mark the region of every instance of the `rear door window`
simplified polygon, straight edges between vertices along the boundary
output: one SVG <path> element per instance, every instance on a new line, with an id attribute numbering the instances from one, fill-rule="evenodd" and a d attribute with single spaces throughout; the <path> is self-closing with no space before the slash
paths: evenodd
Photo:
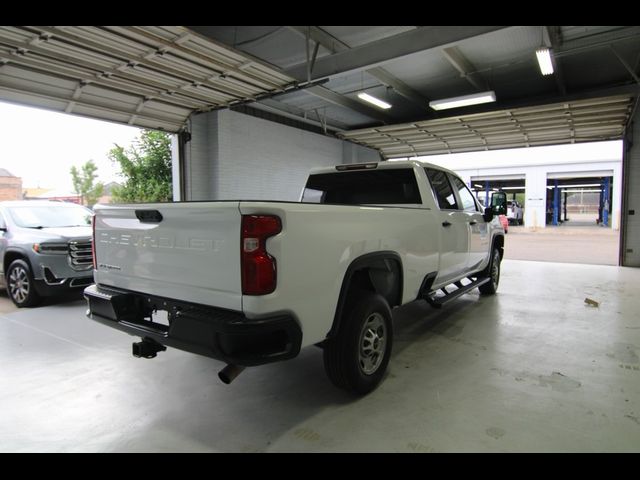
<path id="1" fill-rule="evenodd" d="M 425 171 L 429 179 L 435 197 L 440 208 L 446 210 L 455 210 L 459 209 L 453 190 L 445 172 L 429 168 L 425 168 Z"/>
<path id="2" fill-rule="evenodd" d="M 468 187 L 463 183 L 461 179 L 455 176 L 452 176 L 453 182 L 456 189 L 457 190 L 462 203 L 462 210 L 469 212 L 477 212 L 478 210 L 473 194 L 469 191 Z"/>

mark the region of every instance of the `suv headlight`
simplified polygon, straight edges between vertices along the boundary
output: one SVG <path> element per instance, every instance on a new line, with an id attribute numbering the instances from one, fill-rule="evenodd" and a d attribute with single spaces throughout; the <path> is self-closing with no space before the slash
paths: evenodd
<path id="1" fill-rule="evenodd" d="M 41 254 L 67 254 L 68 248 L 67 243 L 35 243 L 32 247 L 35 252 Z"/>

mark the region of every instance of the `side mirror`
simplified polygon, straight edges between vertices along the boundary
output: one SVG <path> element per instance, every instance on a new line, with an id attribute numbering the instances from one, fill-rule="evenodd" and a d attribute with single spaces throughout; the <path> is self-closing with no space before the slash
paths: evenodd
<path id="1" fill-rule="evenodd" d="M 494 216 L 493 211 L 491 207 L 485 207 L 483 215 L 485 222 L 491 222 Z"/>
<path id="2" fill-rule="evenodd" d="M 491 208 L 494 215 L 506 215 L 507 211 L 507 201 L 506 192 L 499 191 L 492 193 L 491 198 Z"/>

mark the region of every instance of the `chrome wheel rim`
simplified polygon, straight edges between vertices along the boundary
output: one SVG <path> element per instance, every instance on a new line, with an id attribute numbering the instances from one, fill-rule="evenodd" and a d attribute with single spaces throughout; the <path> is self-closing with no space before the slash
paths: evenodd
<path id="1" fill-rule="evenodd" d="M 387 338 L 387 328 L 383 317 L 378 313 L 372 313 L 366 320 L 360 335 L 359 344 L 359 366 L 361 371 L 366 375 L 370 375 L 376 372 L 382 362 L 386 348 Z"/>
<path id="2" fill-rule="evenodd" d="M 23 303 L 28 297 L 30 290 L 30 284 L 27 272 L 23 267 L 16 267 L 10 272 L 9 279 L 9 288 L 11 296 L 17 303 Z"/>

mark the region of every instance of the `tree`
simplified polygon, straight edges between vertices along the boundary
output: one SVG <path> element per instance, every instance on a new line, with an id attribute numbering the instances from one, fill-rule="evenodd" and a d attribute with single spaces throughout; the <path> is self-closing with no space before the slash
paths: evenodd
<path id="1" fill-rule="evenodd" d="M 85 205 L 93 206 L 103 194 L 104 186 L 101 182 L 94 183 L 97 176 L 96 172 L 97 168 L 93 160 L 89 160 L 78 170 L 76 166 L 72 166 L 70 172 L 72 176 L 72 180 L 74 192 L 80 195 L 82 204 Z"/>
<path id="2" fill-rule="evenodd" d="M 111 161 L 118 164 L 121 171 L 120 176 L 124 178 L 124 184 L 120 187 L 114 187 L 112 191 L 113 198 L 117 202 L 161 202 L 172 201 L 172 168 L 170 144 L 170 138 L 167 133 L 151 130 L 143 130 L 139 139 L 135 140 L 133 146 L 126 150 L 122 147 L 117 145 L 109 151 L 108 155 Z"/>

